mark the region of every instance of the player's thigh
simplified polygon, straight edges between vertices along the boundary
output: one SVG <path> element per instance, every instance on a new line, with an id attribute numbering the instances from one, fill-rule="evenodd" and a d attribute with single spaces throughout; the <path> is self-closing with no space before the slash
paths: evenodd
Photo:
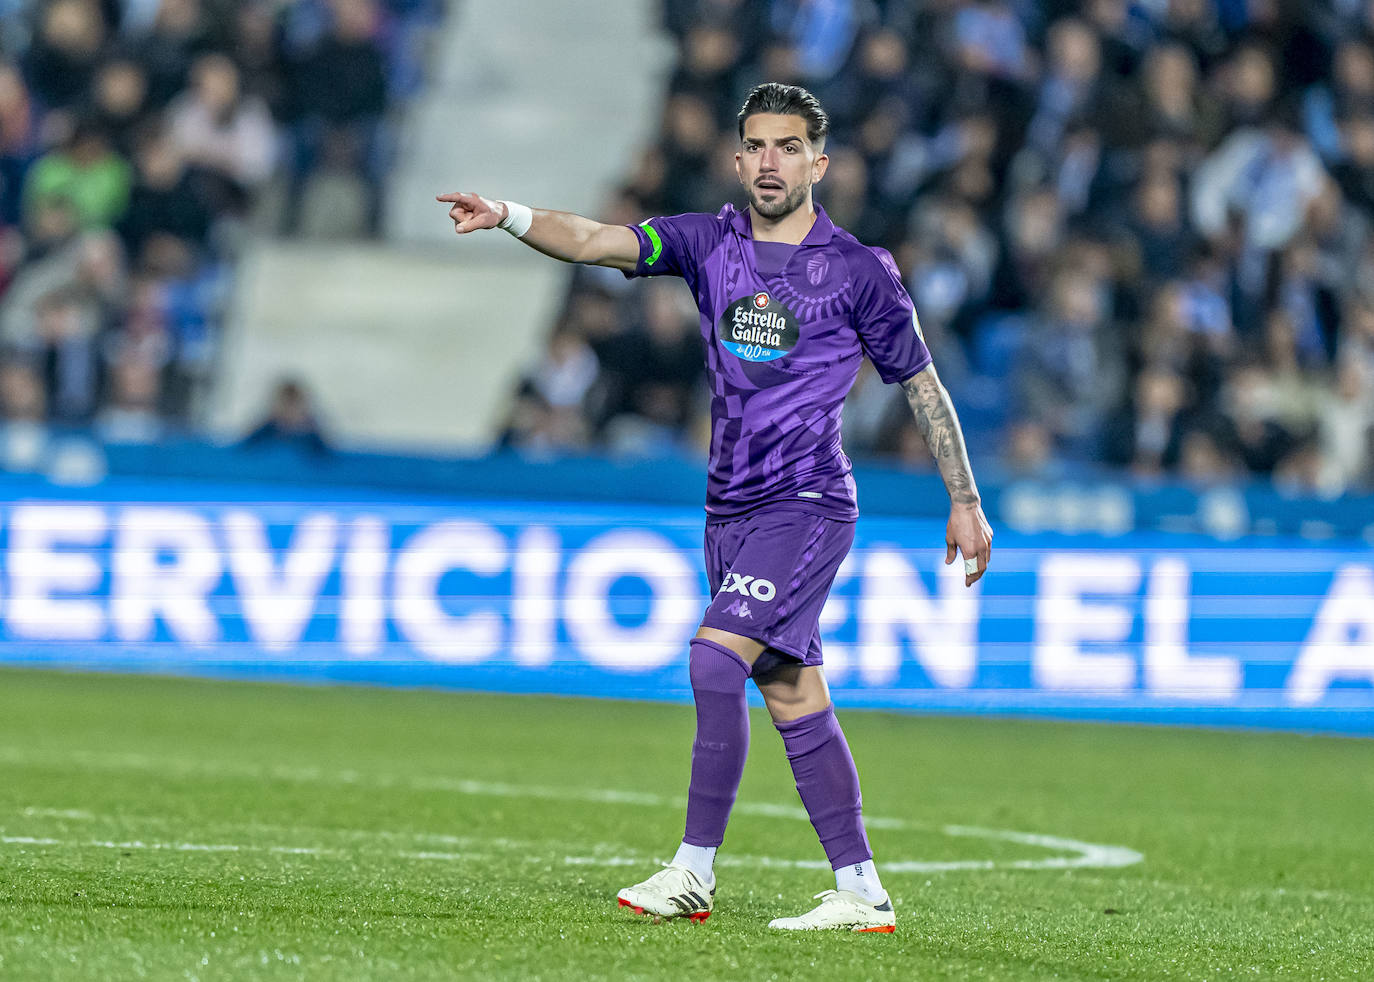
<path id="1" fill-rule="evenodd" d="M 761 642 L 766 647 L 804 663 L 820 663 L 819 650 L 813 650 L 820 614 L 837 570 L 853 541 L 853 523 L 840 522 L 799 510 L 775 509 L 749 517 L 741 527 L 742 532 L 718 558 L 723 561 L 721 581 L 702 619 L 701 626 Z"/>
<path id="2" fill-rule="evenodd" d="M 761 641 L 742 635 L 712 627 L 701 626 L 694 637 L 711 641 L 730 649 L 748 664 L 752 666 L 767 646 Z"/>

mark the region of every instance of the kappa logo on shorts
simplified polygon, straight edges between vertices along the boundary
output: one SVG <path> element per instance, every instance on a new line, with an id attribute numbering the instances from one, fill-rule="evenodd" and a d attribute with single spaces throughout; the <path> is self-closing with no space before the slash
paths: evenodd
<path id="1" fill-rule="evenodd" d="M 719 594 L 738 593 L 762 602 L 770 602 L 776 595 L 776 587 L 770 580 L 737 573 L 729 572 Z"/>
<path id="2" fill-rule="evenodd" d="M 740 599 L 736 599 L 730 606 L 726 608 L 725 613 L 742 618 L 752 619 L 752 612 L 746 600 Z"/>

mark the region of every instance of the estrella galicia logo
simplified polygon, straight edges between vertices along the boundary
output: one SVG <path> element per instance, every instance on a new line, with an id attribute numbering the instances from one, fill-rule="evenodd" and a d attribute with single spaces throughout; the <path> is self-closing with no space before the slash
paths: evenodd
<path id="1" fill-rule="evenodd" d="M 741 359 L 753 362 L 771 361 L 784 355 L 796 345 L 799 337 L 799 326 L 794 314 L 768 293 L 762 291 L 736 301 L 725 310 L 718 327 L 720 338 L 725 347 Z"/>

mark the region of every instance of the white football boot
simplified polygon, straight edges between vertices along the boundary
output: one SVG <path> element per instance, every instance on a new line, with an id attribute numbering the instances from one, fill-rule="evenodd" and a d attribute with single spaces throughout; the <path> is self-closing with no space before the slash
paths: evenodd
<path id="1" fill-rule="evenodd" d="M 867 933 L 893 933 L 895 929 L 895 913 L 889 896 L 877 905 L 867 903 L 856 894 L 848 891 L 827 890 L 815 896 L 822 901 L 815 909 L 796 917 L 774 919 L 769 924 L 770 928 L 782 930 L 844 930 Z"/>
<path id="2" fill-rule="evenodd" d="M 642 882 L 618 892 L 619 905 L 630 909 L 639 914 L 667 917 L 686 917 L 695 922 L 704 921 L 711 914 L 715 890 L 714 884 L 708 888 L 695 872 L 683 866 L 670 865 Z"/>

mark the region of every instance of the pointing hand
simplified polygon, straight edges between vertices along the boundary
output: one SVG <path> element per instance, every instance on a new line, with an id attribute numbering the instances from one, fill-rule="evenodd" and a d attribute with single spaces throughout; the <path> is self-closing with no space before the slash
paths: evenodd
<path id="1" fill-rule="evenodd" d="M 448 214 L 455 224 L 455 232 L 460 235 L 481 229 L 496 228 L 507 216 L 507 208 L 503 202 L 490 200 L 469 192 L 449 192 L 435 196 L 437 201 L 451 204 Z"/>

